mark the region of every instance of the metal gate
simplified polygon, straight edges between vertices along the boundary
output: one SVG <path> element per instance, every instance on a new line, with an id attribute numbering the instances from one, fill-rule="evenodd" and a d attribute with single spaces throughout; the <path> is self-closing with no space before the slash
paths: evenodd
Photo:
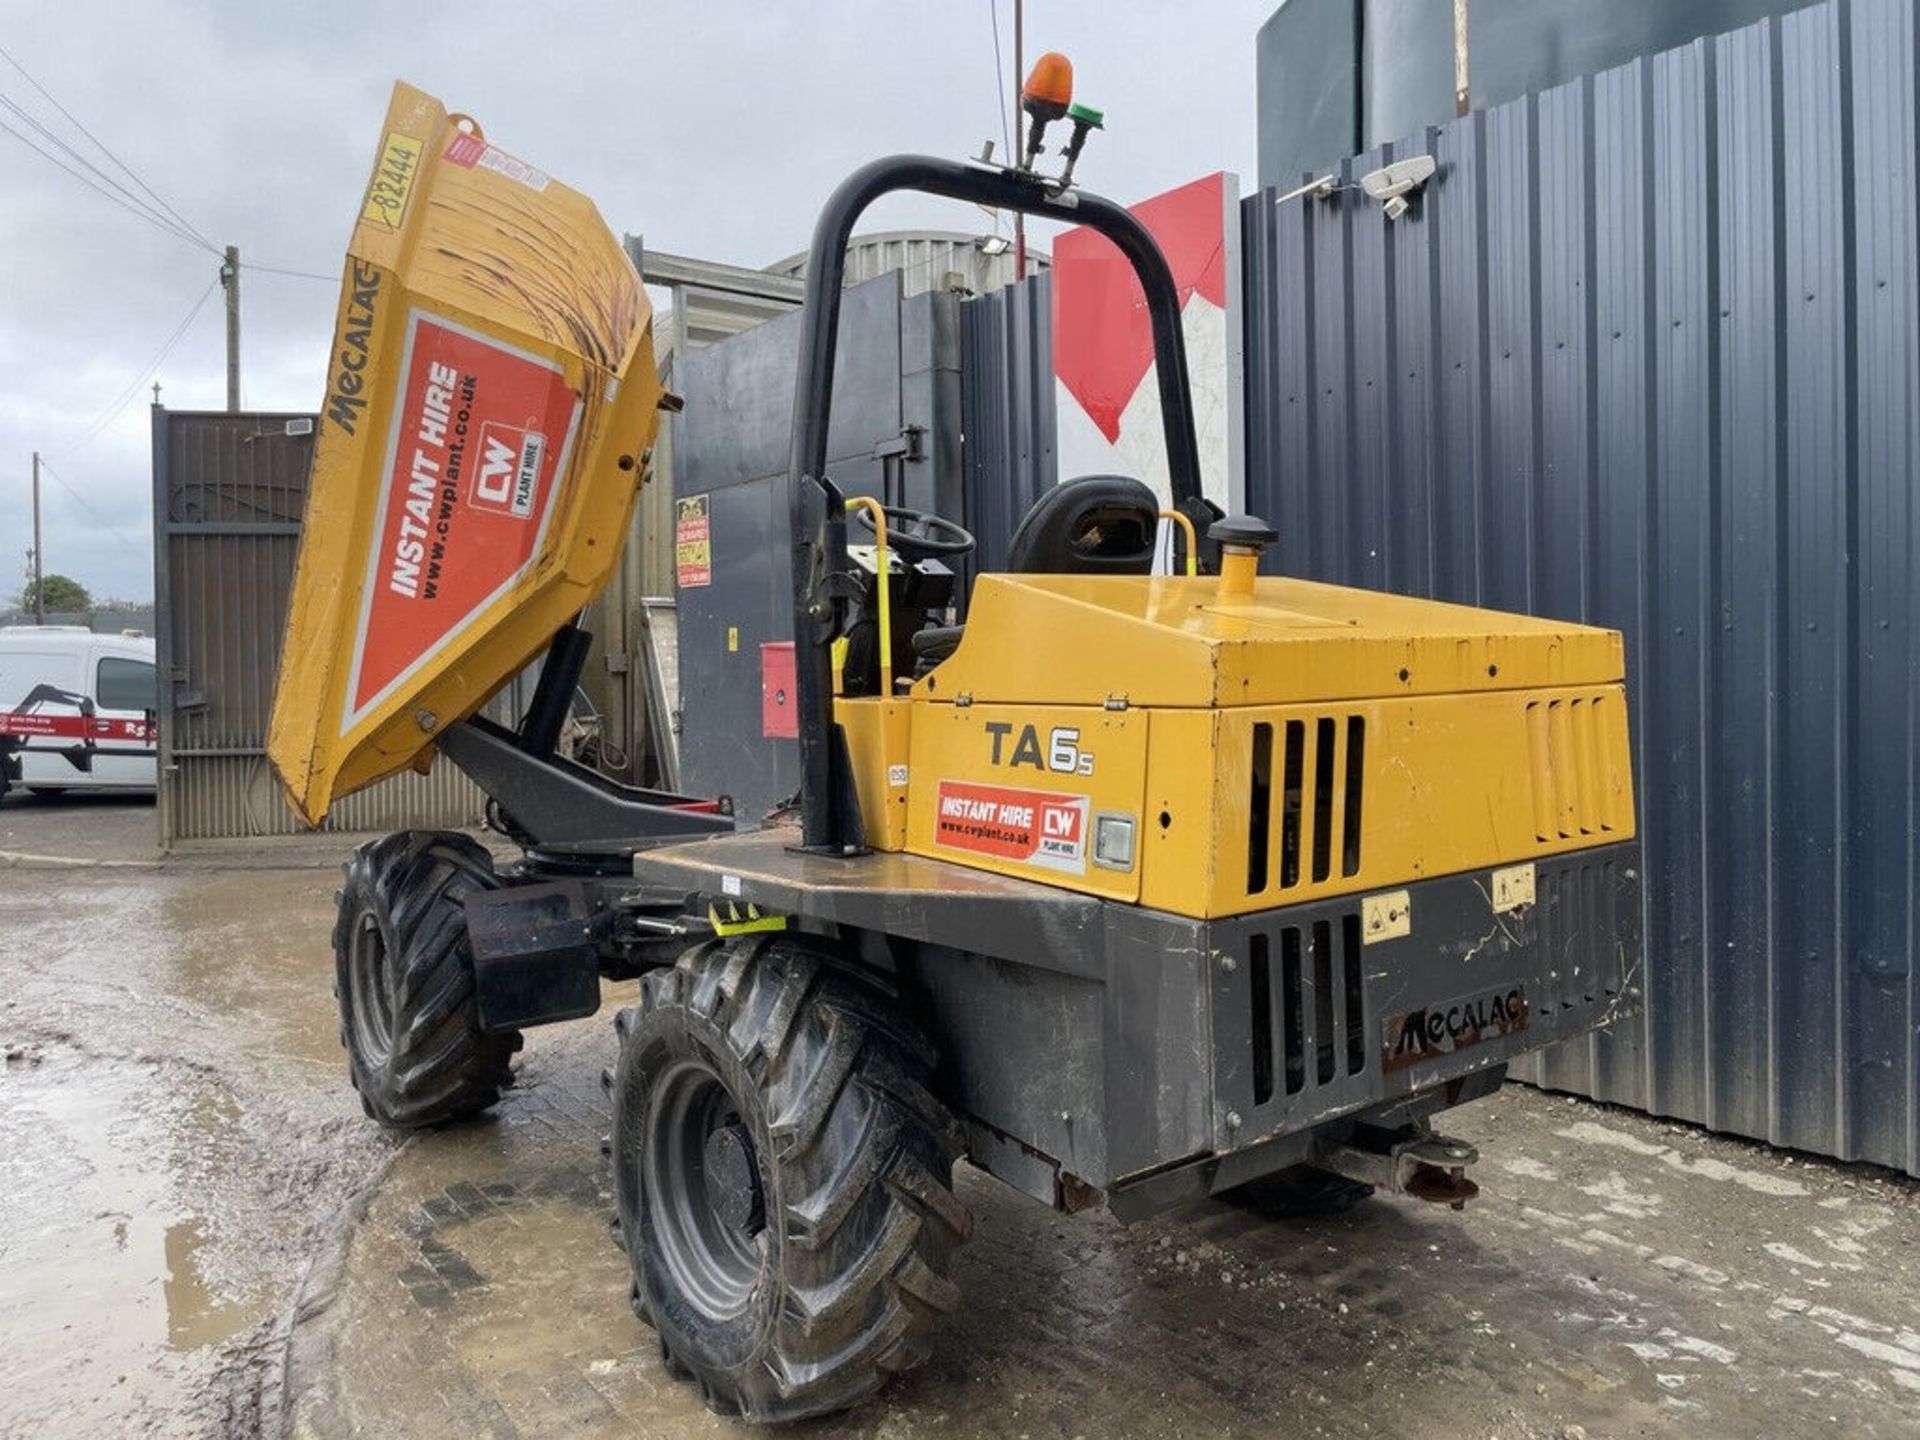
<path id="1" fill-rule="evenodd" d="M 179 840 L 290 835 L 303 829 L 283 803 L 265 755 L 265 738 L 313 448 L 313 415 L 171 412 L 157 405 L 152 413 L 157 657 L 160 677 L 158 821 L 163 848 Z M 430 775 L 397 775 L 337 803 L 322 828 L 341 831 L 464 826 L 478 820 L 483 801 L 476 787 L 450 765 L 436 764 Z"/>

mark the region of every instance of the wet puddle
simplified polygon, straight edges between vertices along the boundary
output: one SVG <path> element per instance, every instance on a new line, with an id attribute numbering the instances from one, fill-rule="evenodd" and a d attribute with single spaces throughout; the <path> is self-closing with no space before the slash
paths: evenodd
<path id="1" fill-rule="evenodd" d="M 318 1229 L 381 1155 L 343 1082 L 329 988 L 330 875 L 89 878 L 20 873 L 0 893 L 0 1376 L 0 1434 L 198 1435 L 228 1412 L 232 1369 L 250 1354 L 241 1342 L 280 1306 Z"/>
<path id="2" fill-rule="evenodd" d="M 8 1179 L 10 1231 L 0 1244 L 12 1286 L 49 1297 L 51 1317 L 81 1316 L 131 1342 L 189 1349 L 225 1340 L 260 1316 L 260 1297 L 212 1273 L 214 1223 L 192 1205 L 195 1186 L 235 1150 L 239 1113 L 231 1100 L 157 1072 L 160 1067 L 93 1060 L 65 1054 L 46 1056 L 29 1068 L 15 1062 L 0 1079 L 0 1146 Z M 0 1318 L 0 1344 L 32 1348 L 67 1330 L 68 1320 L 49 1327 L 49 1307 L 27 1307 Z"/>
<path id="3" fill-rule="evenodd" d="M 218 1343 L 232 1337 L 259 1318 L 260 1304 L 227 1301 L 210 1287 L 200 1268 L 199 1256 L 208 1239 L 205 1222 L 197 1216 L 166 1226 L 164 1241 L 167 1276 L 164 1285 L 167 1321 L 167 1343 L 174 1349 L 190 1349 Z"/>

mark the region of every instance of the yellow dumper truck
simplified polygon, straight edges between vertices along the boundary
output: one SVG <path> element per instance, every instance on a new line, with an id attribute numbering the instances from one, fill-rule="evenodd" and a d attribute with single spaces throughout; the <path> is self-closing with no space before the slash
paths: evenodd
<path id="1" fill-rule="evenodd" d="M 828 198 L 808 258 L 781 546 L 789 559 L 800 791 L 783 823 L 743 824 L 726 799 L 625 787 L 554 753 L 588 639 L 576 621 L 615 565 L 662 408 L 644 288 L 588 201 L 415 89 L 396 88 L 349 251 L 269 746 L 290 805 L 317 823 L 334 797 L 405 767 L 450 762 L 476 781 L 521 858 L 502 868 L 468 836 L 402 832 L 363 846 L 348 866 L 335 935 L 343 1040 L 367 1113 L 397 1127 L 445 1124 L 497 1101 L 525 1026 L 593 1014 L 607 982 L 620 994 L 609 1150 L 635 1314 L 656 1329 L 663 1363 L 721 1412 L 774 1422 L 849 1406 L 925 1355 L 939 1316 L 961 1302 L 950 1268 L 973 1223 L 951 1180 L 959 1158 L 1063 1212 L 1104 1205 L 1126 1220 L 1214 1194 L 1333 1204 L 1376 1188 L 1457 1206 L 1473 1195 L 1473 1147 L 1434 1133 L 1432 1115 L 1495 1089 L 1513 1057 L 1605 1024 L 1633 1004 L 1641 938 L 1621 637 L 1615 632 L 1260 574 L 1270 529 L 1203 500 L 1177 297 L 1163 256 L 1130 212 L 1071 183 L 1070 168 L 1098 120 L 1043 66 L 1025 97 L 1037 128 L 1068 126 L 1067 174 L 1041 174 L 1037 145 L 1012 166 L 899 155 L 861 168 Z M 868 203 L 903 188 L 1093 227 L 1132 263 L 1151 319 L 1173 506 L 1129 477 L 1070 479 L 1041 497 L 1003 564 L 958 594 L 952 562 L 974 546 L 959 522 L 842 493 L 826 459 L 845 244 Z M 540 680 L 517 726 L 482 716 L 488 698 L 537 660 Z"/>

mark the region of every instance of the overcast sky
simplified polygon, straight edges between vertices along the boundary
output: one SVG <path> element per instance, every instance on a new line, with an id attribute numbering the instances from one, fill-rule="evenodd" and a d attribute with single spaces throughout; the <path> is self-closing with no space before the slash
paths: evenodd
<path id="1" fill-rule="evenodd" d="M 254 263 L 337 275 L 393 79 L 404 78 L 483 122 L 490 139 L 592 196 L 614 231 L 639 231 L 658 249 L 760 267 L 803 248 L 821 199 L 857 163 L 894 149 L 965 155 L 1002 130 L 990 22 L 996 0 L 702 0 L 542 6 L 470 0 L 456 7 L 278 5 L 209 0 L 111 4 L 0 0 L 0 46 L 201 234 Z M 43 487 L 46 566 L 110 597 L 151 596 L 149 400 L 139 375 L 216 276 L 215 257 L 116 207 L 0 132 L 0 600 L 18 591 L 30 542 L 29 457 L 37 447 L 52 467 Z M 1076 96 L 1107 111 L 1109 129 L 1090 144 L 1079 177 L 1129 202 L 1220 167 L 1254 177 L 1254 32 L 1278 0 L 1027 1 L 1028 54 L 1062 48 L 1076 61 Z M 243 398 L 247 408 L 310 410 L 319 402 L 336 295 L 332 284 L 242 270 Z M 165 405 L 185 409 L 224 405 L 223 333 L 217 288 L 157 372 Z M 901 197 L 871 211 L 868 228 L 991 228 L 978 210 Z M 0 94 L 110 169 L 20 73 L 0 59 Z M 1003 53 L 1011 67 L 1011 0 L 997 0 Z M 0 124 L 33 133 L 1 102 Z"/>

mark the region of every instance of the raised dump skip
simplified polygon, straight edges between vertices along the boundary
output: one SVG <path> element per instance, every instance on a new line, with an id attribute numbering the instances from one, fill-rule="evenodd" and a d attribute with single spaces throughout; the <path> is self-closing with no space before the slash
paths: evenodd
<path id="1" fill-rule="evenodd" d="M 489 142 L 474 122 L 405 84 L 397 84 L 349 247 L 267 750 L 294 810 L 314 824 L 335 798 L 409 765 L 427 765 L 436 734 L 473 713 L 602 588 L 620 551 L 662 395 L 652 356 L 650 305 L 630 263 L 588 199 Z"/>

